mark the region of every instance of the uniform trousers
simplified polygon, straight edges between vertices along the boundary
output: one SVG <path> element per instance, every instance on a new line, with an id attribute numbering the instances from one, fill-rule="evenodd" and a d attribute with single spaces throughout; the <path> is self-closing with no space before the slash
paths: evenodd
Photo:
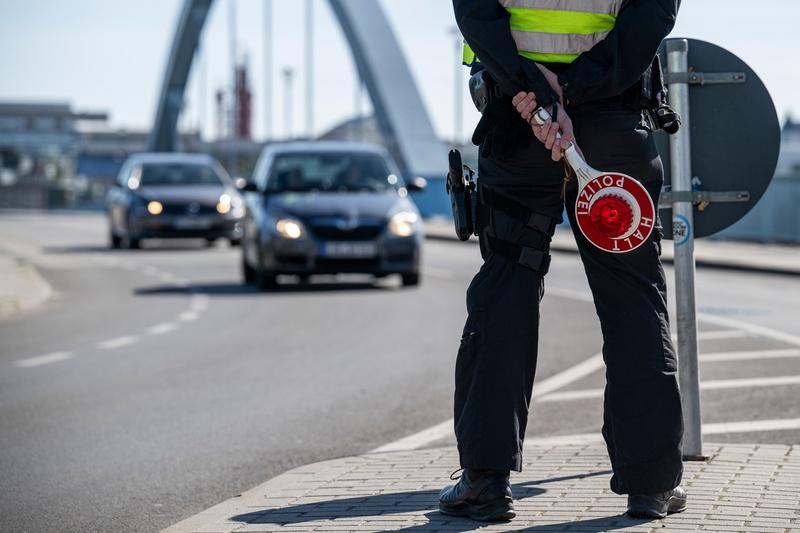
<path id="1" fill-rule="evenodd" d="M 509 137 L 498 127 L 481 144 L 479 163 L 479 183 L 524 204 L 527 208 L 560 220 L 565 206 L 587 277 L 603 337 L 602 353 L 606 369 L 602 431 L 612 467 L 611 490 L 618 494 L 666 492 L 679 484 L 682 476 L 681 443 L 683 428 L 676 356 L 670 336 L 665 275 L 660 260 L 661 233 L 659 223 L 647 242 L 632 252 L 615 255 L 596 248 L 581 234 L 573 215 L 578 186 L 573 174 L 563 195 L 564 163 L 551 161 L 550 152 L 534 137 L 515 140 L 513 149 L 508 149 Z M 523 447 L 536 370 L 541 298 L 546 293 L 542 274 L 492 252 L 482 231 L 481 252 L 485 261 L 467 289 L 467 318 L 456 359 L 454 417 L 461 466 L 465 468 L 521 471 Z M 589 164 L 594 168 L 625 173 L 643 182 L 656 206 L 663 181 L 663 167 L 655 147 L 653 133 L 640 113 L 615 100 L 593 102 L 569 108 L 577 141 Z M 496 238 L 523 245 L 537 240 L 525 224 L 494 209 L 488 212 L 489 228 Z M 568 330 L 569 316 L 562 316 L 565 325 L 560 334 Z M 564 338 L 564 350 L 570 349 L 570 339 Z"/>

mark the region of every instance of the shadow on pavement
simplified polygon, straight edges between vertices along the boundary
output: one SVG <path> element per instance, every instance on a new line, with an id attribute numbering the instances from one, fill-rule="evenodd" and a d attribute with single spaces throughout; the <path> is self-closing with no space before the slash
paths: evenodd
<path id="1" fill-rule="evenodd" d="M 277 294 L 311 294 L 329 292 L 364 291 L 383 291 L 398 290 L 394 287 L 381 285 L 368 282 L 329 282 L 327 283 L 317 283 L 301 284 L 293 283 L 281 284 L 270 290 L 260 291 L 253 285 L 246 285 L 242 283 L 196 283 L 183 286 L 165 285 L 150 287 L 138 288 L 133 291 L 136 296 L 204 294 L 210 296 L 265 296 Z"/>
<path id="2" fill-rule="evenodd" d="M 289 525 L 324 520 L 378 517 L 389 519 L 393 514 L 423 512 L 429 522 L 400 529 L 404 532 L 431 531 L 443 528 L 452 532 L 464 532 L 479 529 L 485 524 L 468 519 L 444 515 L 437 511 L 438 491 L 426 490 L 392 493 L 315 502 L 260 511 L 233 516 L 228 520 L 252 524 L 274 524 Z M 622 530 L 648 522 L 648 520 L 631 519 L 622 515 L 613 515 L 608 517 L 578 520 L 530 527 L 515 531 L 558 531 L 559 527 L 579 529 L 586 533 Z M 544 493 L 548 490 L 537 486 L 543 484 L 610 474 L 608 470 L 578 475 L 544 479 L 514 484 L 513 489 L 516 501 L 532 498 Z M 380 528 L 380 522 L 376 520 L 375 526 Z"/>

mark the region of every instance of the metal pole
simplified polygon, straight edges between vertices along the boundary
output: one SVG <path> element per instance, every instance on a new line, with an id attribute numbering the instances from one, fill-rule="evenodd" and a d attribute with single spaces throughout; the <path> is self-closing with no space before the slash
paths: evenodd
<path id="1" fill-rule="evenodd" d="M 292 99 L 294 69 L 290 67 L 284 67 L 283 72 L 285 85 L 284 86 L 284 135 L 286 139 L 292 139 L 293 121 L 293 97 Z"/>
<path id="2" fill-rule="evenodd" d="M 306 135 L 309 139 L 313 138 L 314 122 L 314 92 L 313 51 L 313 0 L 306 0 L 305 5 L 306 18 L 305 33 L 305 78 L 306 82 L 305 87 L 305 93 L 306 107 L 305 111 L 306 127 Z"/>
<path id="3" fill-rule="evenodd" d="M 685 459 L 703 459 L 698 362 L 698 349 L 695 292 L 695 273 L 693 219 L 693 203 L 689 201 L 675 201 L 672 207 L 673 218 L 674 262 L 677 320 L 677 348 L 679 363 L 679 375 L 684 423 L 684 432 L 682 453 Z M 692 191 L 691 165 L 689 87 L 686 79 L 676 83 L 669 83 L 669 102 L 672 108 L 682 116 L 682 125 L 678 133 L 670 137 L 671 177 L 672 192 Z M 688 73 L 688 41 L 684 39 L 671 39 L 666 42 L 668 73 Z"/>
<path id="4" fill-rule="evenodd" d="M 269 140 L 272 135 L 273 87 L 273 44 L 272 29 L 273 9 L 272 0 L 264 0 L 264 103 L 265 107 L 264 116 L 264 139 Z"/>

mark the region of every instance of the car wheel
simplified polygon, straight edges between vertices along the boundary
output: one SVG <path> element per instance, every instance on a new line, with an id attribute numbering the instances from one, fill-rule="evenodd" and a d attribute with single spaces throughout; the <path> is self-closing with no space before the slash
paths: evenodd
<path id="1" fill-rule="evenodd" d="M 241 269 L 243 280 L 245 284 L 253 284 L 256 280 L 256 271 L 247 261 L 243 252 L 242 254 L 241 265 Z"/>
<path id="2" fill-rule="evenodd" d="M 131 250 L 138 249 L 140 248 L 141 244 L 141 242 L 139 238 L 128 237 L 127 242 L 127 248 Z"/>
<path id="3" fill-rule="evenodd" d="M 260 268 L 255 270 L 255 283 L 259 290 L 264 291 L 268 291 L 277 288 L 277 275 L 267 272 Z"/>
<path id="4" fill-rule="evenodd" d="M 232 247 L 236 247 L 241 245 L 241 239 L 239 238 L 233 238 L 229 239 L 229 242 Z"/>
<path id="5" fill-rule="evenodd" d="M 120 237 L 111 229 L 110 232 L 110 247 L 113 249 L 120 249 L 122 244 L 122 238 Z"/>
<path id="6" fill-rule="evenodd" d="M 405 287 L 418 286 L 420 282 L 420 276 L 418 272 L 411 273 L 401 274 L 402 281 L 402 285 Z"/>

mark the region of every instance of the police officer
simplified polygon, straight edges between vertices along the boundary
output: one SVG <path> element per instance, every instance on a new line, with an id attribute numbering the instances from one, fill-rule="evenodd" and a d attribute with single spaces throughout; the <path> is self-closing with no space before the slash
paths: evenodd
<path id="1" fill-rule="evenodd" d="M 673 26 L 680 0 L 453 0 L 456 20 L 466 42 L 465 61 L 495 84 L 492 98 L 472 139 L 479 146 L 480 242 L 484 263 L 466 290 L 468 315 L 456 360 L 455 427 L 463 474 L 455 485 L 442 489 L 440 511 L 486 521 L 505 520 L 515 516 L 508 472 L 521 470 L 523 445 L 537 359 L 539 304 L 545 291 L 543 281 L 549 266 L 549 243 L 565 204 L 600 320 L 607 379 L 602 430 L 613 471 L 611 491 L 628 495 L 628 515 L 639 517 L 662 517 L 685 508 L 687 495 L 679 485 L 682 474 L 681 442 L 683 427 L 675 353 L 670 339 L 664 273 L 660 261 L 660 228 L 640 247 L 625 254 L 612 254 L 593 247 L 578 230 L 573 211 L 577 193 L 576 178 L 566 180 L 561 154 L 568 140 L 577 144 L 592 167 L 618 171 L 640 179 L 657 206 L 664 172 L 654 144 L 651 111 L 664 96 L 656 50 Z M 529 121 L 536 106 L 544 106 L 556 120 L 543 126 L 532 126 Z"/>

